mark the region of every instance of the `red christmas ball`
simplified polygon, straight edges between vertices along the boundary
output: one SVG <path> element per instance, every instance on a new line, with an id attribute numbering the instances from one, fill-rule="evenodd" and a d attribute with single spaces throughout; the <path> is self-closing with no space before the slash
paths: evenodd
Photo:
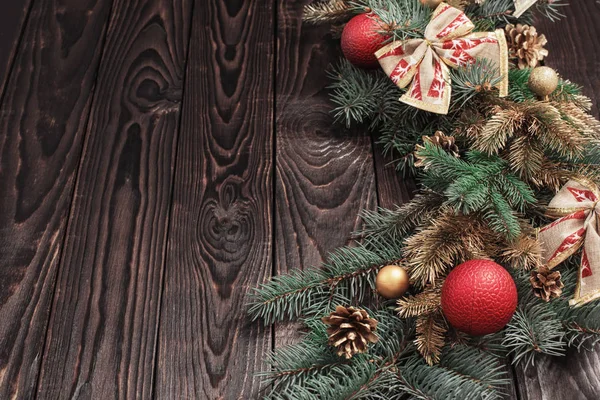
<path id="1" fill-rule="evenodd" d="M 518 297 L 516 286 L 510 274 L 501 266 L 494 262 L 487 260 L 472 260 L 459 265 L 450 272 L 442 287 L 441 303 L 443 312 L 449 323 L 458 330 L 476 336 L 490 334 L 500 330 L 509 322 L 517 307 Z"/>
<path id="2" fill-rule="evenodd" d="M 346 25 L 343 30 L 341 40 L 341 46 L 344 56 L 354 65 L 361 68 L 376 68 L 379 64 L 374 53 L 382 47 L 387 37 L 378 33 L 382 30 L 382 22 L 375 14 L 361 14 L 352 18 Z"/>

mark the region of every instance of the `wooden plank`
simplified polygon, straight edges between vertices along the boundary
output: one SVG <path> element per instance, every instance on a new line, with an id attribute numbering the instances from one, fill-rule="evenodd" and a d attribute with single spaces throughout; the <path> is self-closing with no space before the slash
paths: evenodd
<path id="1" fill-rule="evenodd" d="M 80 166 L 48 332 L 38 392 L 38 399 L 73 398 L 113 399 L 120 398 L 151 399 L 159 307 L 166 246 L 171 192 L 190 23 L 191 0 L 117 0 L 114 4 L 94 97 L 86 141 Z"/>
<path id="2" fill-rule="evenodd" d="M 15 0 L 2 4 L 2 11 L 0 14 L 0 97 L 3 92 L 14 57 L 17 51 L 18 46 L 27 16 L 30 10 L 31 0 Z"/>
<path id="3" fill-rule="evenodd" d="M 276 179 L 276 274 L 282 274 L 291 270 L 320 264 L 326 257 L 328 252 L 349 242 L 350 233 L 360 227 L 359 212 L 363 209 L 376 207 L 375 179 L 370 136 L 363 132 L 349 132 L 333 121 L 328 93 L 325 89 L 331 82 L 324 72 L 330 63 L 338 61 L 340 43 L 332 40 L 327 26 L 316 27 L 302 24 L 302 6 L 310 1 L 294 2 L 279 0 L 277 92 Z M 299 337 L 295 328 L 283 325 L 276 328 L 276 347 L 293 342 Z"/>
<path id="4" fill-rule="evenodd" d="M 195 6 L 184 99 L 183 114 L 175 179 L 172 214 L 160 320 L 156 392 L 160 399 L 249 399 L 258 397 L 259 381 L 255 374 L 261 367 L 263 356 L 270 349 L 271 334 L 260 322 L 248 323 L 245 304 L 247 291 L 272 273 L 272 208 L 273 122 L 274 6 L 272 0 L 237 1 L 208 0 Z"/>
<path id="5" fill-rule="evenodd" d="M 375 144 L 373 149 L 374 153 L 375 167 L 377 179 L 377 190 L 380 207 L 392 209 L 411 200 L 417 188 L 415 181 L 410 177 L 404 176 L 396 170 L 394 161 L 392 157 L 383 155 L 382 146 Z"/>
<path id="6" fill-rule="evenodd" d="M 561 76 L 583 86 L 583 92 L 594 101 L 593 113 L 597 118 L 600 114 L 598 106 L 600 99 L 600 79 L 598 79 L 598 67 L 600 63 L 600 43 L 597 39 L 600 35 L 600 3 L 590 0 L 582 0 L 560 9 L 566 14 L 565 18 L 555 24 L 541 18 L 537 26 L 539 32 L 545 34 L 549 42 L 547 46 L 550 53 L 545 63 L 556 69 Z M 542 357 L 526 370 L 521 367 L 516 368 L 521 400 L 544 400 L 567 399 L 593 400 L 600 398 L 600 345 L 596 345 L 593 352 L 570 350 L 567 356 L 559 358 Z"/>
<path id="7" fill-rule="evenodd" d="M 594 101 L 593 113 L 597 118 L 600 114 L 600 80 L 598 74 L 598 69 L 600 65 L 600 43 L 598 39 L 600 32 L 600 3 L 594 0 L 579 0 L 575 2 L 569 2 L 568 6 L 559 8 L 566 17 L 554 23 L 545 18 L 540 17 L 537 26 L 539 32 L 545 34 L 549 42 L 545 47 L 549 50 L 549 55 L 545 60 L 546 65 L 555 68 L 563 78 L 568 79 L 582 86 L 584 94 Z"/>
<path id="8" fill-rule="evenodd" d="M 78 0 L 37 0 L 34 5 L 23 33 L 21 44 L 15 57 L 14 68 L 6 86 L 0 111 L 0 398 L 31 398 L 35 390 L 50 307 L 76 171 L 80 156 L 91 100 L 91 93 L 100 57 L 111 1 L 82 2 Z"/>

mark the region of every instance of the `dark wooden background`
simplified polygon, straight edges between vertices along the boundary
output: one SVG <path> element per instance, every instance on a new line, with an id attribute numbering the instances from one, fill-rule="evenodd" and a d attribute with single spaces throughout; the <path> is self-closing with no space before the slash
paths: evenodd
<path id="1" fill-rule="evenodd" d="M 267 351 L 295 340 L 294 326 L 266 328 L 245 318 L 244 302 L 247 290 L 274 274 L 320 263 L 328 251 L 347 242 L 349 233 L 361 225 L 356 215 L 362 208 L 389 207 L 408 200 L 413 186 L 399 178 L 367 133 L 332 127 L 324 69 L 340 55 L 327 29 L 301 25 L 303 1 L 277 0 L 5 0 L 0 11 L 0 399 L 102 399 L 125 398 L 194 399 L 250 399 L 259 395 L 259 380 L 253 375 L 264 367 L 261 361 Z M 566 77 L 585 86 L 584 93 L 600 101 L 600 5 L 593 0 L 573 0 L 563 24 L 539 23 L 539 29 L 550 39 L 548 62 Z M 542 359 L 532 368 L 515 370 L 513 396 L 523 400 L 600 398 L 600 355 L 573 352 L 563 359 Z"/>

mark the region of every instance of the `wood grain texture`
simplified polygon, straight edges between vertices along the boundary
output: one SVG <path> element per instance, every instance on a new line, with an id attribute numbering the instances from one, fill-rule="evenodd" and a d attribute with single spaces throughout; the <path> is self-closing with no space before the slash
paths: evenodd
<path id="1" fill-rule="evenodd" d="M 561 9 L 567 17 L 556 23 L 540 19 L 537 30 L 545 34 L 549 42 L 547 46 L 550 53 L 545 64 L 556 69 L 561 76 L 583 86 L 583 92 L 593 100 L 594 106 L 592 111 L 595 116 L 599 117 L 600 91 L 600 41 L 600 3 L 593 0 L 579 0 Z M 563 358 L 542 357 L 533 367 L 526 368 L 516 367 L 520 400 L 557 400 L 561 399 L 578 400 L 594 400 L 600 398 L 600 345 L 596 345 L 593 352 L 579 352 L 572 350 Z"/>
<path id="2" fill-rule="evenodd" d="M 600 2 L 593 0 L 578 0 L 569 2 L 569 6 L 560 8 L 565 17 L 554 23 L 544 18 L 539 18 L 538 31 L 545 34 L 549 42 L 546 47 L 549 51 L 549 55 L 545 60 L 546 65 L 556 69 L 562 78 L 568 79 L 582 86 L 584 94 L 592 99 L 594 103 L 592 112 L 597 118 L 600 114 L 600 43 L 598 39 L 600 35 Z"/>
<path id="3" fill-rule="evenodd" d="M 151 399 L 158 317 L 177 138 L 190 20 L 191 1 L 133 0 L 116 0 L 113 6 L 104 52 L 98 76 L 86 141 L 79 171 L 48 332 L 37 399 L 83 398 L 88 399 Z"/>
<path id="4" fill-rule="evenodd" d="M 379 206 L 384 208 L 393 209 L 398 205 L 409 202 L 417 188 L 415 181 L 409 177 L 404 177 L 396 170 L 394 160 L 389 156 L 383 156 L 382 147 L 374 144 L 373 155 L 375 162 L 375 168 L 377 180 L 377 189 Z"/>
<path id="5" fill-rule="evenodd" d="M 77 166 L 79 161 L 91 99 L 92 89 L 110 9 L 110 1 L 50 0 L 36 0 L 28 20 L 14 63 L 14 68 L 6 86 L 0 111 L 0 398 L 31 398 L 35 389 L 56 275 Z"/>
<path id="6" fill-rule="evenodd" d="M 195 6 L 177 163 L 160 324 L 156 392 L 158 399 L 249 399 L 258 397 L 259 380 L 255 375 L 262 366 L 263 357 L 270 348 L 271 332 L 260 324 L 248 322 L 245 305 L 247 291 L 270 275 L 272 267 L 273 74 L 274 62 L 274 6 L 271 0 L 237 1 L 209 0 Z"/>
<path id="7" fill-rule="evenodd" d="M 330 82 L 324 71 L 339 58 L 339 42 L 332 40 L 327 26 L 302 25 L 302 10 L 307 1 L 294 2 L 279 0 L 278 15 L 278 56 L 276 113 L 277 117 L 276 154 L 276 274 L 282 274 L 298 268 L 320 265 L 330 251 L 349 243 L 350 233 L 360 227 L 359 210 L 376 207 L 375 179 L 370 138 L 368 134 L 348 131 L 334 122 L 330 113 L 331 105 L 326 87 Z M 294 342 L 298 337 L 295 326 L 287 327 L 283 325 L 276 328 L 276 347 Z"/>
<path id="8" fill-rule="evenodd" d="M 0 99 L 1 99 L 11 66 L 21 38 L 21 34 L 25 26 L 25 22 L 29 13 L 32 0 L 13 0 L 15 1 L 4 2 L 0 14 Z"/>

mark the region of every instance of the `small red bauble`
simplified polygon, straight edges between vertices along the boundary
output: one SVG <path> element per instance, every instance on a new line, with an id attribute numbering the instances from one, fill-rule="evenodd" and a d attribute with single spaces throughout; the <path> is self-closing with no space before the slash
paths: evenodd
<path id="1" fill-rule="evenodd" d="M 382 47 L 387 37 L 378 33 L 382 30 L 382 24 L 379 18 L 373 14 L 361 14 L 352 18 L 346 25 L 343 30 L 341 38 L 341 46 L 344 56 L 354 65 L 361 68 L 376 68 L 379 64 L 374 54 Z"/>
<path id="2" fill-rule="evenodd" d="M 499 331 L 509 322 L 517 307 L 518 297 L 516 286 L 510 274 L 501 266 L 489 260 L 472 260 L 459 265 L 450 272 L 442 287 L 441 303 L 443 312 L 449 323 L 458 330 L 476 336 L 489 334 Z"/>

